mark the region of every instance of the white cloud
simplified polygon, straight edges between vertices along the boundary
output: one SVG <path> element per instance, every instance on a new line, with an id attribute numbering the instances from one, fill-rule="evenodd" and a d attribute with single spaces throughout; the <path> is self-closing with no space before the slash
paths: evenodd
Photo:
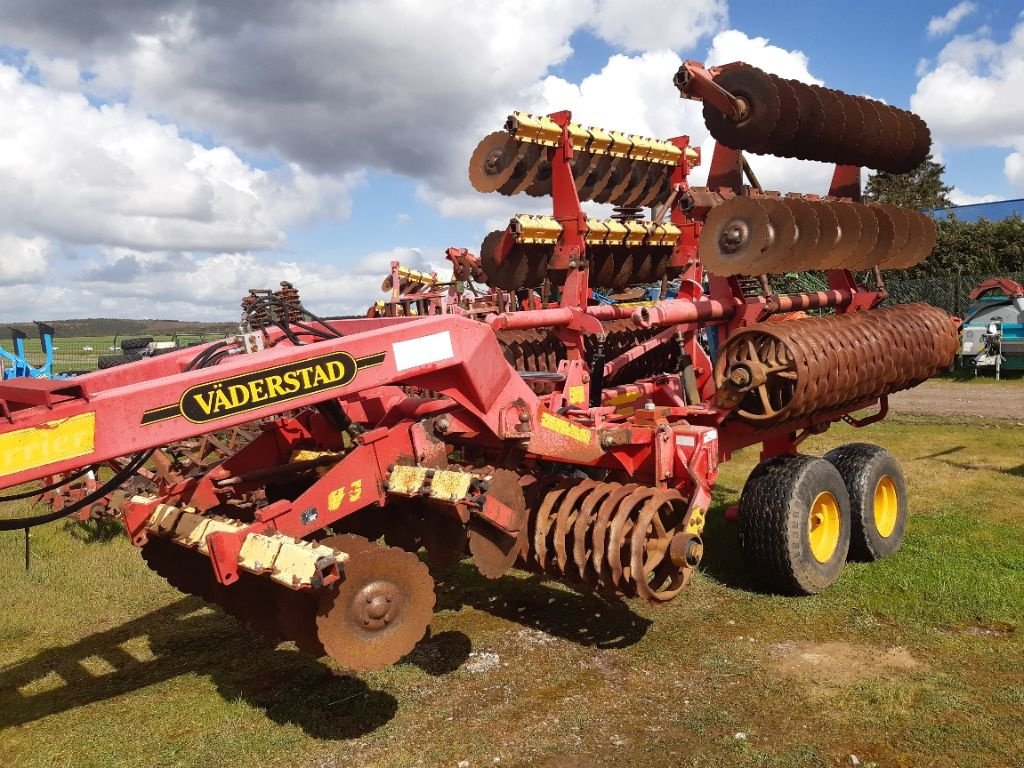
<path id="1" fill-rule="evenodd" d="M 281 247 L 285 242 L 284 227 L 305 220 L 327 208 L 333 215 L 345 215 L 348 190 L 360 177 L 352 175 L 333 180 L 314 177 L 295 164 L 270 172 L 251 167 L 225 146 L 208 149 L 180 135 L 174 126 L 162 124 L 120 103 L 94 107 L 80 94 L 55 91 L 30 83 L 12 67 L 0 65 L 0 103 L 4 104 L 4 129 L 0 138 L 0 173 L 6 182 L 0 188 L 0 229 L 29 228 L 69 243 L 121 245 L 143 249 L 233 250 Z"/>
<path id="2" fill-rule="evenodd" d="M 709 67 L 737 61 L 742 61 L 779 76 L 813 84 L 821 84 L 824 82 L 810 73 L 808 56 L 799 50 L 789 50 L 770 44 L 766 37 L 751 37 L 736 29 L 731 29 L 720 33 L 714 37 L 705 62 Z"/>
<path id="3" fill-rule="evenodd" d="M 45 277 L 50 265 L 53 247 L 47 239 L 42 237 L 24 238 L 9 234 L 0 234 L 0 287 L 30 283 Z"/>
<path id="4" fill-rule="evenodd" d="M 976 195 L 966 192 L 957 187 L 953 187 L 948 194 L 948 196 L 953 205 L 969 205 L 973 204 L 993 202 L 1001 200 L 999 196 L 990 194 Z"/>
<path id="5" fill-rule="evenodd" d="M 727 21 L 728 9 L 725 0 L 598 0 L 592 23 L 595 33 L 609 42 L 629 51 L 644 51 L 664 48 L 681 50 L 693 47 L 703 38 L 722 29 Z"/>
<path id="6" fill-rule="evenodd" d="M 963 19 L 977 10 L 977 3 L 965 0 L 952 7 L 946 14 L 931 18 L 927 26 L 927 31 L 930 37 L 939 37 L 947 35 L 953 32 Z"/>
<path id="7" fill-rule="evenodd" d="M 1024 191 L 1024 173 L 1021 169 L 1021 154 L 1024 150 L 1024 103 L 1019 96 L 1024 90 L 1024 22 L 1018 22 L 1005 42 L 996 42 L 987 29 L 954 38 L 945 45 L 933 67 L 921 77 L 911 101 L 911 108 L 926 120 L 939 147 L 983 145 L 1011 148 L 1015 150 L 1005 158 L 1004 171 L 1007 180 L 1019 190 Z"/>

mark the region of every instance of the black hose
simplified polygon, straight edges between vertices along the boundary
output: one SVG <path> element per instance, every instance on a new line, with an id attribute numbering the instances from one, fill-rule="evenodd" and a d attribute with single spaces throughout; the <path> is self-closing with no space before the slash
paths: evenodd
<path id="1" fill-rule="evenodd" d="M 41 515 L 19 518 L 0 520 L 0 532 L 21 530 L 34 527 L 61 519 L 74 513 L 100 499 L 115 490 L 126 480 L 137 472 L 153 454 L 155 448 L 136 455 L 130 463 L 120 470 L 109 480 L 95 491 L 69 506 L 53 512 Z"/>
<path id="2" fill-rule="evenodd" d="M 89 472 L 95 469 L 95 466 L 87 466 L 64 478 L 63 478 L 49 485 L 40 488 L 8 495 L 4 496 L 0 496 L 0 503 L 25 499 L 50 491 L 75 481 Z"/>

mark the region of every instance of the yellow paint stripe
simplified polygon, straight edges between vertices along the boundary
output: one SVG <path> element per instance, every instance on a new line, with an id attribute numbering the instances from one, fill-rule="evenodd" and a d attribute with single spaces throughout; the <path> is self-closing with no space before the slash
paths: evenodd
<path id="1" fill-rule="evenodd" d="M 40 426 L 18 430 L 0 435 L 0 476 L 5 476 L 40 467 L 60 461 L 91 454 L 94 449 L 95 427 L 95 413 L 90 412 L 66 419 L 48 422 Z"/>
<path id="2" fill-rule="evenodd" d="M 547 412 L 543 412 L 540 421 L 541 426 L 552 431 L 582 443 L 586 444 L 590 443 L 591 435 L 590 431 L 585 428 Z"/>

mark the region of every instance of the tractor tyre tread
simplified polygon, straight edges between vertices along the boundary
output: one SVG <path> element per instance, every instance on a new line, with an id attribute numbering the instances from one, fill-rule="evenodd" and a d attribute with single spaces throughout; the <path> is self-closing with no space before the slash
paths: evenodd
<path id="1" fill-rule="evenodd" d="M 153 342 L 153 337 L 137 337 L 122 340 L 120 343 L 120 347 L 123 353 L 133 350 L 140 350 L 146 347 Z"/>
<path id="2" fill-rule="evenodd" d="M 759 464 L 750 475 L 742 491 L 739 509 L 739 540 L 742 553 L 752 573 L 772 588 L 784 594 L 808 595 L 820 592 L 835 582 L 845 562 L 850 536 L 849 501 L 845 485 L 838 471 L 829 463 L 816 457 L 789 455 L 770 459 Z M 810 552 L 807 531 L 810 506 L 820 491 L 831 491 L 839 504 L 841 523 L 839 539 L 835 552 L 828 562 L 823 564 L 816 561 Z"/>
<path id="3" fill-rule="evenodd" d="M 872 562 L 894 554 L 899 548 L 904 537 L 907 518 L 907 494 L 905 477 L 896 458 L 881 446 L 865 443 L 851 443 L 840 446 L 825 454 L 824 458 L 838 469 L 845 482 L 850 498 L 851 519 L 852 525 L 849 559 L 862 562 Z M 889 475 L 893 480 L 897 494 L 899 509 L 895 528 L 888 537 L 880 537 L 874 522 L 874 489 L 883 474 Z"/>

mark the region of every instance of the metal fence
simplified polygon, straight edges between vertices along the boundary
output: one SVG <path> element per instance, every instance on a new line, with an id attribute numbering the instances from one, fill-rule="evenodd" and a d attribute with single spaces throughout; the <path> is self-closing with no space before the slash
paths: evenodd
<path id="1" fill-rule="evenodd" d="M 139 336 L 114 335 L 110 336 L 76 337 L 55 337 L 53 341 L 53 372 L 57 374 L 78 374 L 98 370 L 100 356 L 122 355 L 121 341 Z M 146 337 L 158 341 L 173 341 L 179 348 L 223 338 L 223 334 L 215 333 L 199 333 L 197 334 L 178 334 L 171 336 L 158 336 Z M 45 357 L 39 337 L 31 337 L 25 340 L 26 357 L 33 366 L 40 367 L 45 363 Z"/>
<path id="2" fill-rule="evenodd" d="M 957 317 L 964 317 L 971 302 L 969 293 L 985 280 L 994 277 L 1006 277 L 1024 285 L 1024 272 L 996 274 L 962 274 L 940 277 L 905 279 L 889 275 L 885 275 L 885 284 L 889 294 L 888 304 L 900 304 L 918 302 L 924 302 L 940 308 Z"/>

